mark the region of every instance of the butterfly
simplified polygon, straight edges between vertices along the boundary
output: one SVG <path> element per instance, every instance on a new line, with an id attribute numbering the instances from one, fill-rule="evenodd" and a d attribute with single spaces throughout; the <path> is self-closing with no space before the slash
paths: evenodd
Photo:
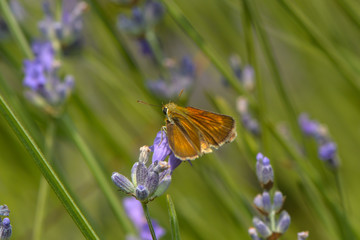
<path id="1" fill-rule="evenodd" d="M 235 125 L 235 121 L 232 117 L 212 112 L 191 107 L 181 107 L 172 102 L 171 102 L 162 106 L 162 110 L 166 117 L 165 121 L 166 125 L 164 128 L 167 136 L 169 145 L 172 151 L 177 158 L 184 161 L 187 160 L 193 160 L 207 153 L 209 153 L 226 143 L 232 142 L 237 136 Z"/>

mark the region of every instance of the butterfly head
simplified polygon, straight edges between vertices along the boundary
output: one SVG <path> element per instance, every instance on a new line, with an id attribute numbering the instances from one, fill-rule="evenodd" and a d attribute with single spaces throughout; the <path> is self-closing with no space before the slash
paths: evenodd
<path id="1" fill-rule="evenodd" d="M 176 103 L 171 102 L 162 106 L 162 111 L 166 117 L 167 120 L 171 122 L 172 122 L 172 117 L 174 112 L 177 112 L 177 109 L 180 107 L 175 104 Z"/>

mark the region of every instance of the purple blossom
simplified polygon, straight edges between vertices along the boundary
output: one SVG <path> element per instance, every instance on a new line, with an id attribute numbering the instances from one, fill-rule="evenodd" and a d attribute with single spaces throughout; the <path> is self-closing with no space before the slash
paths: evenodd
<path id="1" fill-rule="evenodd" d="M 153 145 L 149 147 L 153 153 L 152 160 L 152 162 L 159 161 L 163 161 L 169 156 L 168 164 L 170 165 L 170 169 L 172 173 L 178 165 L 179 166 L 182 162 L 180 159 L 176 158 L 171 149 L 168 143 L 167 137 L 165 133 L 163 131 L 159 131 L 156 136 Z"/>
<path id="2" fill-rule="evenodd" d="M 336 154 L 337 148 L 336 144 L 333 142 L 328 142 L 320 146 L 318 151 L 319 157 L 320 159 L 325 161 L 330 160 L 334 158 L 335 158 Z"/>
<path id="3" fill-rule="evenodd" d="M 32 49 L 35 56 L 37 60 L 40 64 L 44 66 L 44 67 L 47 71 L 51 71 L 54 68 L 55 52 L 52 46 L 51 42 L 34 42 L 32 46 Z"/>
<path id="4" fill-rule="evenodd" d="M 239 80 L 246 90 L 251 91 L 254 89 L 255 84 L 254 80 L 255 78 L 255 72 L 252 66 L 250 65 L 242 65 L 241 60 L 239 56 L 235 54 L 229 57 L 230 66 L 236 78 Z M 228 81 L 226 79 L 222 79 L 226 87 L 227 86 L 229 85 Z"/>
<path id="5" fill-rule="evenodd" d="M 318 135 L 319 127 L 319 123 L 315 121 L 310 120 L 307 114 L 305 113 L 304 113 L 300 115 L 299 120 L 299 124 L 302 130 L 306 135 L 315 137 Z"/>
<path id="6" fill-rule="evenodd" d="M 32 47 L 35 57 L 33 60 L 24 60 L 24 86 L 30 89 L 25 93 L 28 99 L 38 106 L 44 108 L 48 108 L 44 105 L 61 106 L 62 104 L 71 92 L 74 86 L 74 80 L 72 76 L 66 75 L 62 81 L 58 74 L 58 68 L 60 67 L 60 63 L 55 60 L 55 54 L 51 42 L 35 42 Z"/>
<path id="7" fill-rule="evenodd" d="M 148 41 L 144 38 L 138 38 L 138 44 L 141 50 L 141 53 L 144 55 L 152 55 L 152 50 L 150 45 Z"/>
<path id="8" fill-rule="evenodd" d="M 88 5 L 82 1 L 78 3 L 74 3 L 74 1 L 65 1 L 61 20 L 59 21 L 56 20 L 52 10 L 49 2 L 44 2 L 43 9 L 44 9 L 45 17 L 38 25 L 39 28 L 42 33 L 47 39 L 51 39 L 55 37 L 64 46 L 68 46 L 76 42 L 80 39 L 83 26 L 82 17 L 83 12 L 86 10 Z"/>
<path id="9" fill-rule="evenodd" d="M 164 8 L 160 2 L 148 0 L 142 7 L 136 7 L 132 9 L 132 13 L 129 17 L 123 14 L 119 15 L 117 25 L 119 29 L 123 31 L 131 34 L 136 36 L 140 36 L 145 34 L 149 30 L 157 23 L 161 20 L 164 14 Z"/>
<path id="10" fill-rule="evenodd" d="M 339 163 L 336 153 L 337 153 L 337 147 L 336 145 L 331 139 L 326 128 L 317 122 L 309 119 L 308 115 L 304 113 L 300 115 L 299 119 L 299 123 L 301 128 L 304 133 L 304 134 L 308 135 L 312 137 L 316 140 L 318 147 L 318 155 L 320 159 L 328 163 L 329 163 L 329 165 L 333 167 L 337 167 Z"/>
<path id="11" fill-rule="evenodd" d="M 123 203 L 126 213 L 135 226 L 139 233 L 140 238 L 143 240 L 152 240 L 151 234 L 145 217 L 141 203 L 135 199 L 131 197 L 126 197 L 128 198 L 124 198 Z M 165 230 L 154 220 L 152 220 L 153 227 L 157 238 L 161 238 L 165 233 Z"/>
<path id="12" fill-rule="evenodd" d="M 25 60 L 24 63 L 24 70 L 25 74 L 24 81 L 24 86 L 31 88 L 33 91 L 37 91 L 42 88 L 43 88 L 46 82 L 45 71 L 44 73 L 45 68 L 43 64 L 37 59 L 31 61 L 29 60 Z"/>
<path id="13" fill-rule="evenodd" d="M 178 65 L 174 64 L 170 65 L 169 68 L 170 75 L 170 79 L 160 79 L 153 81 L 149 81 L 147 85 L 150 90 L 155 94 L 160 97 L 168 99 L 177 96 L 180 92 L 182 90 L 186 91 L 193 85 L 195 76 L 195 66 L 193 62 L 189 57 L 185 56 Z"/>

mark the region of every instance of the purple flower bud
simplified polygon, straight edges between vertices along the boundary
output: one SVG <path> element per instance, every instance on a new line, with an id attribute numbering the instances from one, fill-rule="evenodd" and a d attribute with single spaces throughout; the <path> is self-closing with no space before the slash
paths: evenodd
<path id="1" fill-rule="evenodd" d="M 257 231 L 262 237 L 267 238 L 272 235 L 272 233 L 269 227 L 262 221 L 257 217 L 254 217 L 253 220 L 254 227 L 255 227 Z"/>
<path id="2" fill-rule="evenodd" d="M 0 216 L 9 216 L 10 211 L 7 205 L 3 204 L 5 205 L 0 205 Z"/>
<path id="3" fill-rule="evenodd" d="M 44 71 L 44 67 L 41 63 L 40 61 L 35 59 L 36 60 L 29 61 L 31 60 L 25 60 L 24 63 L 24 70 L 25 74 L 24 81 L 24 86 L 28 87 L 35 91 L 36 91 L 43 88 L 47 81 L 45 75 Z"/>
<path id="4" fill-rule="evenodd" d="M 162 18 L 165 12 L 165 10 L 163 6 L 160 2 L 149 0 L 145 3 L 144 14 L 145 18 L 149 25 L 153 25 L 160 21 Z"/>
<path id="5" fill-rule="evenodd" d="M 291 221 L 290 216 L 285 210 L 280 213 L 279 219 L 277 223 L 276 230 L 276 232 L 283 234 L 285 233 L 289 226 Z"/>
<path id="6" fill-rule="evenodd" d="M 239 57 L 240 56 L 233 54 L 235 55 L 230 56 L 229 63 L 230 61 L 230 66 L 232 69 L 236 77 L 237 78 L 241 81 L 242 76 L 241 61 Z"/>
<path id="7" fill-rule="evenodd" d="M 129 179 L 128 179 L 124 176 L 119 173 L 115 172 L 112 175 L 112 180 L 116 186 L 120 188 L 120 190 L 127 194 L 133 194 L 135 189 L 134 185 L 130 181 Z"/>
<path id="8" fill-rule="evenodd" d="M 149 195 L 149 191 L 148 190 L 145 186 L 141 185 L 138 185 L 135 192 L 136 197 L 139 201 L 143 201 L 147 199 Z"/>
<path id="9" fill-rule="evenodd" d="M 333 142 L 328 142 L 320 146 L 318 151 L 319 157 L 321 160 L 326 161 L 335 158 L 336 154 L 337 148 L 336 144 Z"/>
<path id="10" fill-rule="evenodd" d="M 148 174 L 147 168 L 146 167 L 144 163 L 139 162 L 139 163 L 136 170 L 136 182 L 138 186 L 140 185 L 144 185 L 145 183 L 146 178 Z"/>
<path id="11" fill-rule="evenodd" d="M 173 64 L 178 62 L 171 59 L 168 60 L 169 63 L 168 66 L 170 74 L 169 79 L 162 79 L 152 80 L 148 81 L 147 85 L 150 90 L 156 95 L 166 99 L 172 98 L 178 95 L 181 90 L 185 90 L 185 91 L 191 87 L 194 81 L 195 75 L 195 66 L 192 61 L 189 57 L 184 57 L 180 64 Z"/>
<path id="12" fill-rule="evenodd" d="M 266 190 L 270 190 L 271 189 L 273 185 L 274 177 L 272 166 L 270 164 L 270 160 L 266 157 L 264 157 L 260 152 L 257 156 L 256 171 L 258 179 L 263 189 L 264 188 Z"/>
<path id="13" fill-rule="evenodd" d="M 252 66 L 248 65 L 246 65 L 243 69 L 242 77 L 242 81 L 245 88 L 246 89 L 249 91 L 253 90 L 255 85 L 254 78 L 255 72 Z"/>
<path id="14" fill-rule="evenodd" d="M 263 208 L 265 212 L 265 213 L 269 214 L 271 210 L 271 201 L 269 193 L 265 191 L 266 192 L 263 192 L 262 196 Z"/>
<path id="15" fill-rule="evenodd" d="M 260 132 L 260 128 L 259 124 L 256 119 L 255 119 L 251 116 L 249 112 L 244 112 L 242 116 L 242 123 L 244 127 L 245 128 L 251 133 L 256 136 L 259 136 L 261 131 Z"/>
<path id="16" fill-rule="evenodd" d="M 35 56 L 45 68 L 47 71 L 51 71 L 52 70 L 54 66 L 55 52 L 51 43 L 49 42 L 36 42 L 32 44 L 32 49 Z"/>
<path id="17" fill-rule="evenodd" d="M 183 75 L 188 76 L 194 76 L 195 72 L 195 66 L 191 58 L 187 56 L 186 56 L 182 58 L 179 72 Z"/>
<path id="18" fill-rule="evenodd" d="M 136 7 L 135 6 L 132 10 L 132 20 L 137 24 L 144 24 L 144 19 L 143 14 L 140 8 Z"/>
<path id="19" fill-rule="evenodd" d="M 145 5 L 144 4 L 142 8 L 136 7 L 132 9 L 132 16 L 128 17 L 124 15 L 120 15 L 118 18 L 118 22 L 117 24 L 119 29 L 123 31 L 131 34 L 136 36 L 140 36 L 145 34 L 145 32 L 152 28 L 163 16 L 163 8 L 160 3 L 151 1 L 147 1 Z"/>
<path id="20" fill-rule="evenodd" d="M 136 162 L 133 166 L 131 170 L 131 180 L 132 182 L 135 186 L 139 185 L 137 183 L 136 176 L 137 168 L 139 164 L 139 162 Z"/>
<path id="21" fill-rule="evenodd" d="M 249 234 L 252 240 L 261 240 L 257 233 L 255 228 L 251 227 L 248 229 L 248 234 Z"/>
<path id="22" fill-rule="evenodd" d="M 148 173 L 147 177 L 145 181 L 145 186 L 148 190 L 148 196 L 150 197 L 154 193 L 158 186 L 159 182 L 159 174 L 156 172 L 151 172 L 153 171 L 149 172 Z"/>
<path id="23" fill-rule="evenodd" d="M 301 128 L 305 135 L 316 137 L 318 135 L 319 127 L 319 123 L 315 121 L 310 120 L 307 114 L 305 113 L 304 113 L 299 116 L 299 124 Z"/>
<path id="24" fill-rule="evenodd" d="M 154 165 L 153 169 L 151 171 L 157 172 L 158 174 L 166 170 L 170 167 L 168 163 L 165 161 L 158 161 L 154 162 L 158 164 L 155 165 L 154 163 L 151 165 Z M 150 171 L 150 166 L 149 169 L 148 171 Z"/>
<path id="25" fill-rule="evenodd" d="M 260 182 L 262 168 L 263 166 L 263 161 L 262 163 L 263 157 L 264 157 L 262 153 L 258 153 L 256 157 L 257 160 L 256 165 L 256 173 L 259 180 Z"/>
<path id="26" fill-rule="evenodd" d="M 301 240 L 306 240 L 308 238 L 309 234 L 309 232 L 307 231 L 302 231 L 304 232 L 300 232 L 297 234 L 298 238 L 296 239 Z"/>
<path id="27" fill-rule="evenodd" d="M 275 212 L 279 212 L 281 210 L 285 199 L 283 195 L 280 191 L 276 191 L 274 195 L 273 202 L 273 209 Z"/>
<path id="28" fill-rule="evenodd" d="M 269 160 L 267 157 L 264 157 L 263 160 L 263 165 L 262 169 L 260 173 L 261 179 L 260 183 L 262 187 L 266 190 L 270 190 L 271 189 L 273 185 L 274 177 L 273 170 Z"/>
<path id="29" fill-rule="evenodd" d="M 2 240 L 6 240 L 10 239 L 10 238 L 12 234 L 12 226 L 11 226 L 9 218 L 4 218 L 2 224 L 2 226 L 0 228 L 0 239 Z"/>
<path id="30" fill-rule="evenodd" d="M 140 162 L 146 164 L 149 158 L 149 157 L 151 150 L 148 146 L 144 145 L 146 146 L 142 146 L 140 149 L 139 163 Z"/>
<path id="31" fill-rule="evenodd" d="M 263 201 L 262 196 L 263 195 L 259 194 L 254 198 L 253 204 L 254 202 L 255 207 L 261 212 L 263 211 Z"/>
<path id="32" fill-rule="evenodd" d="M 158 185 L 158 186 L 155 192 L 152 197 L 152 199 L 160 196 L 167 190 L 171 182 L 171 176 L 172 175 L 168 174 L 163 177 Z"/>
<path id="33" fill-rule="evenodd" d="M 146 39 L 139 37 L 138 39 L 138 43 L 141 50 L 141 52 L 142 54 L 148 56 L 146 55 L 150 55 L 150 57 L 153 53 L 151 47 L 149 43 Z"/>

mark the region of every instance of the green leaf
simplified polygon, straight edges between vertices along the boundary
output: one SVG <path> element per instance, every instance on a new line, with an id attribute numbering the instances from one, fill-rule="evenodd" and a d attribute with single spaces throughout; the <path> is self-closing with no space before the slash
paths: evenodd
<path id="1" fill-rule="evenodd" d="M 1 114 L 6 120 L 20 141 L 34 160 L 36 164 L 47 181 L 52 188 L 59 199 L 80 230 L 83 234 L 85 238 L 90 239 L 99 239 L 99 238 L 87 220 L 70 195 L 67 190 L 45 158 L 43 154 L 38 147 L 32 138 L 24 128 L 0 94 L 0 110 Z"/>
<path id="2" fill-rule="evenodd" d="M 168 193 L 167 195 L 167 199 L 169 215 L 170 219 L 171 231 L 171 235 L 173 240 L 179 240 L 181 239 L 180 234 L 179 226 L 177 217 L 175 209 L 175 207 L 172 200 L 170 195 Z"/>

